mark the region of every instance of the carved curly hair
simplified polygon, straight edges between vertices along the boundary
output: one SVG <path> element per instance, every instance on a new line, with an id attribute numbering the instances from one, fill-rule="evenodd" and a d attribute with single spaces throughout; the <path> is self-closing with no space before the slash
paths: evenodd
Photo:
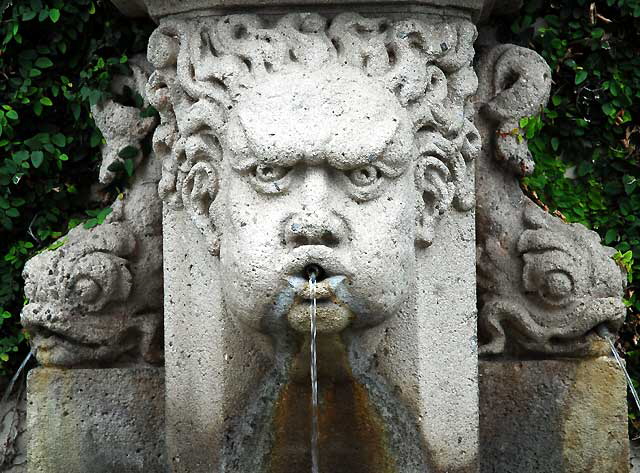
<path id="1" fill-rule="evenodd" d="M 150 37 L 148 58 L 156 69 L 148 84 L 148 99 L 159 110 L 162 121 L 154 136 L 155 151 L 163 160 L 163 175 L 159 190 L 165 202 L 178 207 L 182 206 L 183 182 L 190 169 L 202 159 L 221 161 L 222 151 L 218 138 L 224 133 L 230 112 L 242 94 L 269 75 L 293 69 L 317 70 L 334 66 L 352 66 L 376 80 L 393 93 L 410 118 L 418 151 L 418 164 L 426 177 L 435 172 L 445 176 L 439 188 L 425 191 L 424 200 L 431 199 L 429 192 L 438 193 L 437 205 L 429 219 L 435 219 L 452 204 L 459 210 L 468 210 L 473 206 L 472 177 L 468 163 L 478 155 L 481 139 L 471 120 L 473 109 L 468 99 L 477 89 L 477 79 L 471 64 L 476 30 L 471 22 L 464 20 L 439 22 L 437 18 L 411 19 L 368 18 L 356 13 L 344 13 L 330 19 L 314 13 L 293 13 L 274 18 L 248 14 L 185 20 L 171 19 L 164 21 Z"/>

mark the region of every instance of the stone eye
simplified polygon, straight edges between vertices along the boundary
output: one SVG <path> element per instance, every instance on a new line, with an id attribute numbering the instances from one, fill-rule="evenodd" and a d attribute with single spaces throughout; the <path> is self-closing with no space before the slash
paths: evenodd
<path id="1" fill-rule="evenodd" d="M 374 184 L 379 180 L 380 176 L 380 172 L 375 166 L 371 165 L 366 165 L 350 171 L 348 174 L 351 183 L 358 187 L 365 187 L 370 186 Z"/>
<path id="2" fill-rule="evenodd" d="M 571 275 L 564 271 L 560 270 L 555 270 L 553 271 L 549 271 L 545 276 L 541 289 L 541 295 L 546 299 L 559 300 L 571 294 L 574 290 L 574 284 Z"/>
<path id="3" fill-rule="evenodd" d="M 277 181 L 283 178 L 288 172 L 288 168 L 282 166 L 266 164 L 264 165 L 258 165 L 256 168 L 254 173 L 256 178 L 261 182 L 269 183 Z"/>
<path id="4" fill-rule="evenodd" d="M 75 294 L 79 298 L 84 302 L 92 302 L 96 300 L 102 291 L 100 285 L 90 277 L 80 277 L 74 284 L 72 289 Z"/>

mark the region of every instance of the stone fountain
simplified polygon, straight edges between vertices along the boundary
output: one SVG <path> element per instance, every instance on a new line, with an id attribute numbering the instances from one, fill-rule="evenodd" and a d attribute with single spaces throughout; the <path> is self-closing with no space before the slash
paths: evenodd
<path id="1" fill-rule="evenodd" d="M 551 216 L 522 193 L 517 181 L 534 169 L 518 120 L 539 113 L 549 97 L 551 77 L 547 64 L 532 50 L 497 42 L 488 23 L 492 14 L 517 12 L 517 2 L 481 0 L 404 0 L 335 2 L 330 0 L 113 0 L 127 16 L 151 16 L 159 25 L 149 39 L 147 60 L 136 58 L 133 77 L 119 78 L 113 87 L 130 86 L 159 111 L 160 121 L 141 117 L 138 109 L 111 101 L 95 108 L 94 115 L 105 137 L 102 182 L 113 178 L 108 169 L 125 145 L 139 149 L 134 183 L 104 225 L 72 230 L 60 248 L 37 255 L 25 268 L 29 302 L 23 313 L 41 367 L 30 372 L 28 388 L 29 472 L 303 473 L 311 471 L 311 389 L 309 381 L 309 269 L 317 273 L 320 471 L 329 473 L 628 472 L 624 379 L 597 330 L 614 333 L 622 325 L 624 276 L 594 232 Z M 140 142 L 153 134 L 153 151 L 146 156 Z"/>

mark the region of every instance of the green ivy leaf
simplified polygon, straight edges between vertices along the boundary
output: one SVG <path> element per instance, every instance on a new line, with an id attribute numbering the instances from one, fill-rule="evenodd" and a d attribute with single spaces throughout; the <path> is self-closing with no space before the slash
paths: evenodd
<path id="1" fill-rule="evenodd" d="M 66 140 L 64 135 L 60 133 L 56 133 L 51 137 L 51 141 L 57 146 L 60 147 L 64 147 L 66 144 Z"/>
<path id="2" fill-rule="evenodd" d="M 12 159 L 16 164 L 20 164 L 25 161 L 29 158 L 29 152 L 25 150 L 21 150 L 16 152 L 12 154 Z"/>
<path id="3" fill-rule="evenodd" d="M 52 8 L 49 12 L 49 17 L 53 23 L 57 23 L 60 18 L 60 11 L 56 8 Z"/>
<path id="4" fill-rule="evenodd" d="M 23 13 L 22 18 L 23 21 L 29 21 L 33 19 L 37 14 L 38 13 L 34 10 L 28 10 Z"/>
<path id="5" fill-rule="evenodd" d="M 611 117 L 615 116 L 616 112 L 616 108 L 610 103 L 606 103 L 602 105 L 602 110 L 604 114 L 610 117 Z"/>
<path id="6" fill-rule="evenodd" d="M 584 82 L 586 79 L 588 75 L 587 71 L 583 70 L 578 70 L 575 76 L 575 84 L 578 85 Z"/>
<path id="7" fill-rule="evenodd" d="M 53 66 L 53 63 L 49 58 L 45 57 L 40 57 L 36 60 L 35 64 L 37 68 L 43 69 L 48 68 Z"/>
<path id="8" fill-rule="evenodd" d="M 134 163 L 133 159 L 127 159 L 125 160 L 124 161 L 124 167 L 125 171 L 130 178 L 133 175 L 134 171 Z"/>
<path id="9" fill-rule="evenodd" d="M 119 151 L 118 156 L 124 160 L 131 159 L 135 158 L 138 154 L 139 152 L 138 148 L 129 145 Z"/>
<path id="10" fill-rule="evenodd" d="M 35 168 L 39 168 L 42 163 L 44 159 L 44 155 L 42 151 L 33 151 L 31 154 L 31 161 L 33 165 Z"/>

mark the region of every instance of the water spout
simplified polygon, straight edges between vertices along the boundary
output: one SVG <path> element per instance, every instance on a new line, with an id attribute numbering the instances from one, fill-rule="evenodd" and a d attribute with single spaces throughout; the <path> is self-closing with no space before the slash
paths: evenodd
<path id="1" fill-rule="evenodd" d="M 615 346 L 614 337 L 604 325 L 600 325 L 597 329 L 598 335 L 604 339 L 609 343 L 611 351 L 616 361 L 623 371 L 625 375 L 628 386 L 631 392 L 637 407 L 640 411 L 640 399 L 636 390 L 634 386 L 631 378 L 625 366 L 624 362 L 620 356 Z"/>
<path id="2" fill-rule="evenodd" d="M 319 430 L 318 399 L 318 382 L 317 359 L 317 311 L 316 288 L 316 282 L 317 278 L 320 273 L 319 268 L 314 265 L 307 267 L 307 274 L 309 278 L 309 284 L 311 300 L 310 313 L 310 356 L 310 365 L 312 398 L 311 441 L 312 473 L 319 473 L 318 431 Z"/>

